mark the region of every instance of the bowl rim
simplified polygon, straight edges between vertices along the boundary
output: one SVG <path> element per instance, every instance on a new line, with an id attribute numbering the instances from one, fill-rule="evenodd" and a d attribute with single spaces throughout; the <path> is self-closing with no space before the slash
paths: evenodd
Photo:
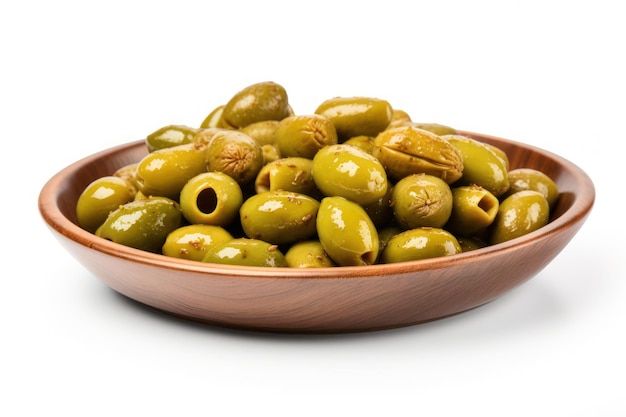
<path id="1" fill-rule="evenodd" d="M 481 133 L 460 130 L 459 134 L 501 142 L 506 142 L 516 146 L 520 146 L 553 160 L 573 175 L 577 188 L 576 197 L 569 208 L 558 217 L 539 229 L 520 237 L 505 242 L 450 256 L 411 261 L 363 266 L 346 266 L 315 268 L 267 267 L 258 267 L 214 264 L 171 257 L 125 246 L 99 237 L 81 228 L 65 216 L 58 205 L 58 199 L 66 178 L 75 171 L 95 162 L 104 156 L 119 153 L 145 143 L 144 138 L 108 148 L 85 157 L 65 167 L 52 176 L 41 189 L 38 200 L 38 206 L 40 214 L 47 226 L 60 235 L 83 246 L 108 255 L 134 262 L 172 270 L 210 274 L 216 276 L 229 276 L 254 278 L 329 279 L 363 278 L 412 273 L 424 270 L 429 271 L 467 264 L 479 259 L 485 260 L 541 241 L 584 220 L 590 213 L 595 202 L 595 187 L 590 177 L 577 165 L 563 157 L 544 149 L 517 141 Z"/>

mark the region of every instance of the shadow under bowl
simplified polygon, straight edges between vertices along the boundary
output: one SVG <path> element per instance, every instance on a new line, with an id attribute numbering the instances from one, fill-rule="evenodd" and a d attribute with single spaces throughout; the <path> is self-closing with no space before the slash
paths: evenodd
<path id="1" fill-rule="evenodd" d="M 130 248 L 98 237 L 80 228 L 76 223 L 75 207 L 78 197 L 89 183 L 126 165 L 137 162 L 147 153 L 145 141 L 140 140 L 108 149 L 80 160 L 61 170 L 44 185 L 39 196 L 39 210 L 44 220 L 63 247 L 90 272 L 116 291 L 136 301 L 179 317 L 222 326 L 266 331 L 300 333 L 342 333 L 377 330 L 414 325 L 454 315 L 483 305 L 533 277 L 551 262 L 573 238 L 588 217 L 595 201 L 595 188 L 589 176 L 573 163 L 551 152 L 510 140 L 472 132 L 460 133 L 497 146 L 508 154 L 511 169 L 523 167 L 538 169 L 550 176 L 559 187 L 560 197 L 551 215 L 550 223 L 538 230 L 510 241 L 453 256 L 385 265 L 307 269 L 247 267 L 210 264 L 174 258 Z"/>

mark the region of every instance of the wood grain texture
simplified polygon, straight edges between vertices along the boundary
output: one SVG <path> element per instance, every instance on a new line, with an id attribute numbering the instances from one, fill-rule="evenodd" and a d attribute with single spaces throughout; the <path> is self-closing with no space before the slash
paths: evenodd
<path id="1" fill-rule="evenodd" d="M 47 182 L 39 195 L 39 210 L 44 220 L 60 243 L 89 271 L 119 293 L 144 304 L 180 317 L 218 325 L 266 331 L 306 333 L 333 333 L 367 331 L 413 325 L 457 314 L 487 303 L 536 275 L 570 242 L 589 215 L 595 199 L 595 190 L 591 179 L 576 165 L 550 152 L 513 141 L 471 132 L 460 133 L 498 146 L 508 154 L 511 168 L 526 167 L 542 170 L 556 181 L 561 194 L 550 223 L 537 231 L 511 241 L 451 257 L 385 265 L 315 269 L 259 268 L 214 265 L 171 258 L 126 247 L 97 237 L 75 225 L 75 206 L 79 195 L 88 183 L 125 165 L 138 161 L 147 151 L 142 140 L 109 149 L 83 159 L 62 170 Z"/>

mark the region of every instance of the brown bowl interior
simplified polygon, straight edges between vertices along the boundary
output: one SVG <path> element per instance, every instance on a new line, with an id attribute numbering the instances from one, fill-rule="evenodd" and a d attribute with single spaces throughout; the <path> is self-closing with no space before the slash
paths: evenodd
<path id="1" fill-rule="evenodd" d="M 269 331 L 326 333 L 364 331 L 406 326 L 442 318 L 472 309 L 492 300 L 536 275 L 563 249 L 581 227 L 591 210 L 595 199 L 595 189 L 589 177 L 577 166 L 553 153 L 517 142 L 471 132 L 461 132 L 466 135 L 497 146 L 507 153 L 512 168 L 525 167 L 539 169 L 554 179 L 560 189 L 560 196 L 549 224 L 537 231 L 511 241 L 451 257 L 384 265 L 314 269 L 260 268 L 214 265 L 171 258 L 130 248 L 97 237 L 76 226 L 75 207 L 80 192 L 94 179 L 110 174 L 120 167 L 136 162 L 147 153 L 144 142 L 140 140 L 103 151 L 83 159 L 62 170 L 48 181 L 41 191 L 39 199 L 39 212 L 57 239 L 82 265 L 116 291 L 142 303 L 180 317 L 226 326 Z"/>

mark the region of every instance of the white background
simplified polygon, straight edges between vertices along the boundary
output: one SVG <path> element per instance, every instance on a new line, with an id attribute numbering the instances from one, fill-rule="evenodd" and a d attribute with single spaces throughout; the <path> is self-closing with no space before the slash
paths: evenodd
<path id="1" fill-rule="evenodd" d="M 624 15 L 620 1 L 358 1 L 270 1 L 172 2 L 4 1 L 0 7 L 0 132 L 3 182 L 0 375 L 2 416 L 295 415 L 458 416 L 624 416 L 626 284 L 624 261 L 624 213 L 617 197 L 623 193 L 625 112 Z M 416 121 L 435 122 L 530 143 L 566 157 L 587 171 L 596 185 L 597 198 L 593 213 L 568 247 L 538 276 L 494 302 L 466 314 L 420 326 L 363 334 L 324 336 L 277 335 L 224 329 L 180 320 L 145 308 L 115 293 L 85 270 L 59 246 L 37 212 L 37 196 L 45 181 L 68 164 L 100 150 L 140 138 L 167 124 L 198 125 L 210 111 L 246 85 L 270 79 L 285 86 L 295 113 L 310 113 L 322 100 L 338 95 L 378 96 L 409 112 Z"/>

